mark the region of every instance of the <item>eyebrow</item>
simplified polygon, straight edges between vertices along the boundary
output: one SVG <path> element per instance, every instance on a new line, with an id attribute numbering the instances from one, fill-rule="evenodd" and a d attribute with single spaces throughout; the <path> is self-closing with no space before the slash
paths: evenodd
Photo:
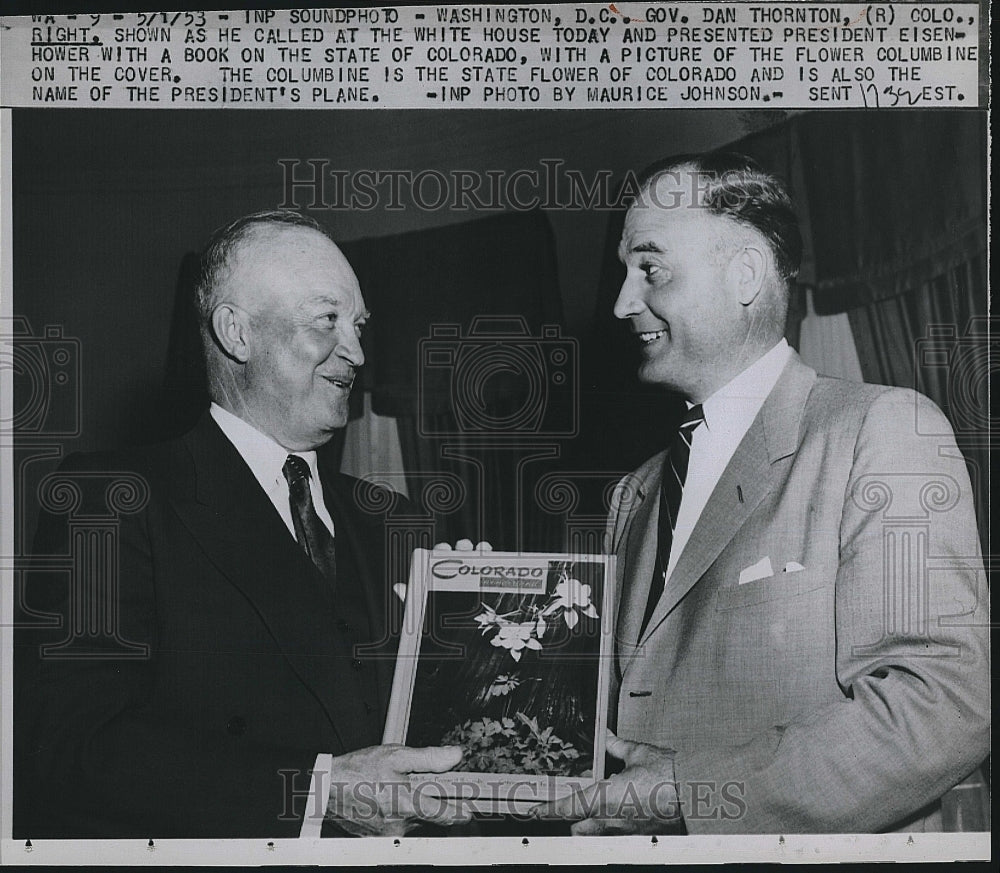
<path id="1" fill-rule="evenodd" d="M 327 295 L 316 295 L 318 296 L 307 298 L 302 301 L 302 306 L 311 306 L 316 305 L 331 306 L 338 309 L 343 303 L 334 298 Z"/>
<path id="2" fill-rule="evenodd" d="M 318 296 L 306 299 L 301 305 L 304 307 L 310 307 L 314 305 L 321 306 L 329 306 L 335 309 L 340 310 L 344 305 L 344 301 L 336 299 L 327 295 L 318 295 Z M 371 318 L 371 312 L 366 309 L 358 317 L 359 320 L 367 320 Z"/>
<path id="3" fill-rule="evenodd" d="M 662 247 L 653 242 L 645 242 L 637 244 L 628 249 L 625 248 L 624 241 L 619 245 L 618 254 L 620 260 L 624 261 L 626 255 L 634 253 L 657 253 L 662 254 L 666 252 Z"/>

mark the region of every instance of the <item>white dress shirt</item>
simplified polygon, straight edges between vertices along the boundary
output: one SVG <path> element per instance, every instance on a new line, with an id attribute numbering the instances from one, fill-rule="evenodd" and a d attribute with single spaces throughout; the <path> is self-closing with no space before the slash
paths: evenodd
<path id="1" fill-rule="evenodd" d="M 705 421 L 693 430 L 688 470 L 683 490 L 666 573 L 667 582 L 705 507 L 721 476 L 776 383 L 793 352 L 783 338 L 777 345 L 703 402 Z"/>
<path id="2" fill-rule="evenodd" d="M 213 402 L 210 407 L 210 414 L 250 468 L 252 472 L 294 538 L 295 534 L 290 505 L 289 487 L 282 471 L 289 454 L 295 454 L 307 462 L 311 471 L 310 488 L 315 509 L 320 519 L 330 532 L 334 534 L 334 525 L 324 502 L 317 464 L 316 451 L 304 451 L 291 452 L 249 424 Z"/>
<path id="3" fill-rule="evenodd" d="M 265 434 L 213 402 L 210 407 L 210 414 L 247 464 L 290 532 L 295 537 L 288 485 L 282 470 L 289 454 L 295 454 L 307 462 L 311 471 L 310 486 L 314 507 L 320 519 L 333 535 L 334 524 L 325 505 L 318 471 L 316 451 L 290 452 Z M 319 837 L 327 802 L 329 775 L 333 761 L 332 753 L 319 753 L 314 764 L 308 801 L 300 833 L 300 837 Z"/>

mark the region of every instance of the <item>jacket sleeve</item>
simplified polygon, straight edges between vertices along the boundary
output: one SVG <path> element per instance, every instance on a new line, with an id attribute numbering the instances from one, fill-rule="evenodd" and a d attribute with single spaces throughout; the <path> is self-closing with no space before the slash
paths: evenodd
<path id="1" fill-rule="evenodd" d="M 990 697 L 988 603 L 969 476 L 945 418 L 929 400 L 910 391 L 894 390 L 879 395 L 870 406 L 858 434 L 851 473 L 843 504 L 835 598 L 836 664 L 832 663 L 843 699 L 760 734 L 738 748 L 679 749 L 674 764 L 689 833 L 873 832 L 898 825 L 937 799 L 977 767 L 989 752 Z M 720 804 L 719 792 L 733 815 L 700 817 L 689 812 Z M 919 419 L 935 436 L 917 434 L 914 414 L 919 406 Z"/>
<path id="2" fill-rule="evenodd" d="M 194 724 L 165 723 L 151 716 L 148 702 L 158 682 L 158 641 L 152 558 L 145 511 L 121 515 L 117 524 L 118 564 L 31 575 L 20 600 L 16 650 L 15 735 L 18 823 L 24 837 L 297 837 L 316 750 L 225 743 L 224 737 L 209 737 Z M 42 511 L 35 541 L 34 558 L 48 556 L 57 562 L 72 553 L 67 514 Z M 101 503 L 106 478 L 96 474 L 100 462 L 68 458 L 59 471 L 78 483 L 81 513 Z M 291 787 L 299 794 L 297 808 L 289 800 Z M 118 594 L 107 600 L 114 579 Z M 53 616 L 58 623 L 42 627 Z"/>

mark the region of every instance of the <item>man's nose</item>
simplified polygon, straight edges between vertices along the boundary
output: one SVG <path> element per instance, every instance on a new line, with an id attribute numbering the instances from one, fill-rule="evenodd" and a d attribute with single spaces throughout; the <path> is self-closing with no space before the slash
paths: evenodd
<path id="1" fill-rule="evenodd" d="M 639 314 L 644 307 L 643 299 L 636 286 L 636 282 L 631 276 L 626 275 L 613 309 L 614 315 L 620 319 L 626 319 Z"/>
<path id="2" fill-rule="evenodd" d="M 335 350 L 337 354 L 356 368 L 361 367 L 365 361 L 365 356 L 361 346 L 360 340 L 352 329 L 349 334 L 342 335 Z"/>

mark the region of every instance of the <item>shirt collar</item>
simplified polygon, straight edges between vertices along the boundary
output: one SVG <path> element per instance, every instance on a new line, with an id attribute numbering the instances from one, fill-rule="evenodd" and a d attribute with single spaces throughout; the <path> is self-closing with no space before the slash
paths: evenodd
<path id="1" fill-rule="evenodd" d="M 705 417 L 705 426 L 711 431 L 745 434 L 778 380 L 793 351 L 783 337 L 773 348 L 709 397 L 702 404 Z"/>
<path id="2" fill-rule="evenodd" d="M 250 468 L 264 489 L 268 492 L 274 485 L 275 481 L 285 481 L 282 469 L 289 454 L 296 454 L 308 462 L 314 483 L 319 482 L 316 451 L 304 451 L 290 452 L 270 437 L 213 401 L 210 407 L 210 414 Z"/>

